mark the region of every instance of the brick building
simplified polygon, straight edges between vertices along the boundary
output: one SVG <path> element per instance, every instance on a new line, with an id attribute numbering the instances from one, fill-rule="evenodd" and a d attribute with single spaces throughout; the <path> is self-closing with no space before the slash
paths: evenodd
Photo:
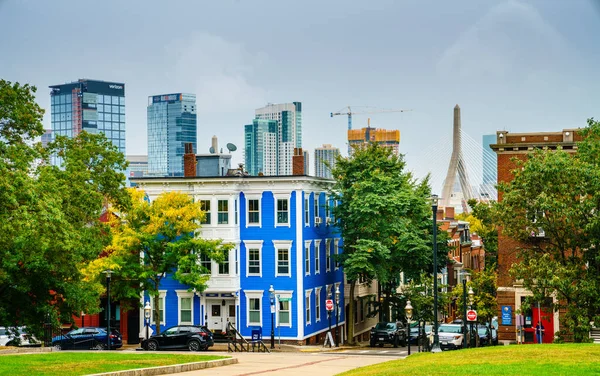
<path id="1" fill-rule="evenodd" d="M 543 342 L 552 343 L 555 332 L 559 330 L 560 319 L 558 312 L 552 312 L 541 305 L 541 313 L 537 307 L 522 307 L 523 299 L 532 294 L 518 282 L 512 279 L 509 273 L 512 264 L 517 262 L 517 250 L 522 244 L 503 235 L 499 228 L 498 247 L 498 292 L 497 296 L 499 311 L 499 324 L 498 333 L 500 341 L 513 342 L 517 341 L 516 311 L 522 310 L 524 318 L 525 337 L 521 339 L 527 342 L 533 342 L 533 331 L 540 318 L 546 330 L 544 335 Z M 519 133 L 512 134 L 506 131 L 498 131 L 496 144 L 489 145 L 497 156 L 497 169 L 498 183 L 511 181 L 513 177 L 512 171 L 517 167 L 512 159 L 525 160 L 534 149 L 555 149 L 560 146 L 565 151 L 575 153 L 577 149 L 576 142 L 581 140 L 581 136 L 577 133 L 577 129 L 565 129 L 559 132 Z M 502 193 L 498 191 L 498 200 L 502 201 Z"/>

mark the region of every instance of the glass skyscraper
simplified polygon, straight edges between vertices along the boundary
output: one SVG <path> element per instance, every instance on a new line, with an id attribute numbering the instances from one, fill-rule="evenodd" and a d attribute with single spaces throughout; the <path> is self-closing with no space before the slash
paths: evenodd
<path id="1" fill-rule="evenodd" d="M 334 147 L 329 144 L 325 144 L 319 148 L 315 148 L 315 176 L 325 178 L 332 179 L 331 169 L 335 167 L 336 158 L 340 153 L 339 149 Z"/>
<path id="2" fill-rule="evenodd" d="M 51 86 L 51 117 L 52 133 L 57 136 L 75 137 L 82 131 L 93 133 L 102 132 L 124 155 L 126 146 L 125 105 L 125 92 L 124 83 L 111 82 L 96 80 L 81 79 L 75 82 Z"/>
<path id="3" fill-rule="evenodd" d="M 277 175 L 277 148 L 278 122 L 275 120 L 254 119 L 252 124 L 245 125 L 245 161 L 246 169 L 250 175 L 255 176 L 260 174 L 268 176 L 272 176 Z"/>
<path id="4" fill-rule="evenodd" d="M 490 144 L 496 144 L 497 139 L 495 134 L 490 135 L 482 135 L 482 145 L 483 149 L 482 154 L 482 162 L 483 166 L 482 173 L 483 179 L 482 183 L 485 185 L 491 185 L 493 186 L 497 184 L 497 160 L 495 152 L 490 148 Z"/>
<path id="5" fill-rule="evenodd" d="M 177 93 L 173 94 L 150 96 L 148 100 L 147 114 L 148 136 L 148 174 L 152 176 L 183 176 L 184 169 L 183 165 L 184 143 L 192 143 L 195 154 L 197 151 L 197 126 L 196 97 L 192 94 Z"/>

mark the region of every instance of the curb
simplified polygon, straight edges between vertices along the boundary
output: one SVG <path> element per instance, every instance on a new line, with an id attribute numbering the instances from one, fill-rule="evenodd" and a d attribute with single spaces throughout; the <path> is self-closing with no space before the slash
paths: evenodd
<path id="1" fill-rule="evenodd" d="M 237 358 L 227 358 L 229 359 L 213 360 L 214 361 L 187 363 L 176 365 L 145 368 L 136 369 L 94 374 L 88 376 L 109 376 L 107 375 L 116 376 L 143 376 L 160 375 L 184 372 L 192 371 L 223 366 L 239 363 Z"/>
<path id="2" fill-rule="evenodd" d="M 0 349 L 0 355 L 26 354 L 29 353 L 37 353 L 52 352 L 54 348 L 48 347 L 18 347 L 14 348 Z"/>

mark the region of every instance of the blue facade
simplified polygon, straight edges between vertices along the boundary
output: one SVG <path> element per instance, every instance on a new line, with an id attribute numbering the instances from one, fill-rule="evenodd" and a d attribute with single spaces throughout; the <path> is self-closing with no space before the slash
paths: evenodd
<path id="1" fill-rule="evenodd" d="M 335 301 L 335 287 L 340 289 L 339 318 L 340 326 L 345 322 L 343 272 L 341 267 L 336 267 L 333 254 L 342 250 L 342 241 L 326 204 L 325 185 L 333 183 L 329 180 L 304 176 L 300 177 L 253 177 L 249 178 L 225 177 L 218 179 L 197 178 L 185 180 L 181 187 L 186 187 L 196 200 L 206 200 L 211 210 L 208 217 L 215 218 L 217 203 L 222 210 L 222 200 L 229 202 L 229 221 L 225 225 L 213 220 L 201 227 L 202 237 L 219 237 L 237 246 L 230 254 L 228 268 L 213 263 L 208 289 L 201 294 L 189 293 L 186 287 L 167 277 L 160 289 L 164 300 L 165 321 L 161 329 L 182 323 L 182 317 L 194 317 L 190 323 L 208 325 L 213 331 L 224 330 L 229 321 L 246 337 L 250 337 L 253 329 L 262 327 L 263 337 L 269 336 L 273 316 L 276 336 L 282 340 L 304 340 L 327 330 L 329 325 L 325 302 L 329 292 Z M 165 188 L 164 179 L 138 179 L 140 186 L 154 199 Z M 169 183 L 171 190 L 187 191 L 174 183 Z M 272 285 L 274 290 L 273 313 L 269 290 Z M 207 194 L 193 187 L 196 180 Z M 330 320 L 335 326 L 335 312 Z M 180 181 L 185 179 L 173 178 L 168 181 Z M 190 304 L 191 299 L 192 313 L 187 308 Z M 242 181 L 250 184 L 236 184 Z M 299 187 L 298 179 L 303 180 Z"/>

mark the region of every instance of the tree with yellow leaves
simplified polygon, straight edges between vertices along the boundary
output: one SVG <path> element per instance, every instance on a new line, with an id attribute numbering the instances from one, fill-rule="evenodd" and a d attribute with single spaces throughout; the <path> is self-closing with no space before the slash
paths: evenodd
<path id="1" fill-rule="evenodd" d="M 203 239 L 197 236 L 199 225 L 205 214 L 201 209 L 199 203 L 195 203 L 187 194 L 176 192 L 165 192 L 152 202 L 147 201 L 144 191 L 130 188 L 132 206 L 126 213 L 113 213 L 111 221 L 112 243 L 105 250 L 106 257 L 98 259 L 87 268 L 88 275 L 100 276 L 102 270 L 109 268 L 115 270 L 115 296 L 121 298 L 131 298 L 138 297 L 142 291 L 146 291 L 153 299 L 153 320 L 156 325 L 156 333 L 160 333 L 159 300 L 159 289 L 162 281 L 167 275 L 198 292 L 206 290 L 209 273 L 199 262 L 201 255 L 221 263 L 225 255 L 234 245 L 223 243 L 221 239 L 211 240 Z"/>

